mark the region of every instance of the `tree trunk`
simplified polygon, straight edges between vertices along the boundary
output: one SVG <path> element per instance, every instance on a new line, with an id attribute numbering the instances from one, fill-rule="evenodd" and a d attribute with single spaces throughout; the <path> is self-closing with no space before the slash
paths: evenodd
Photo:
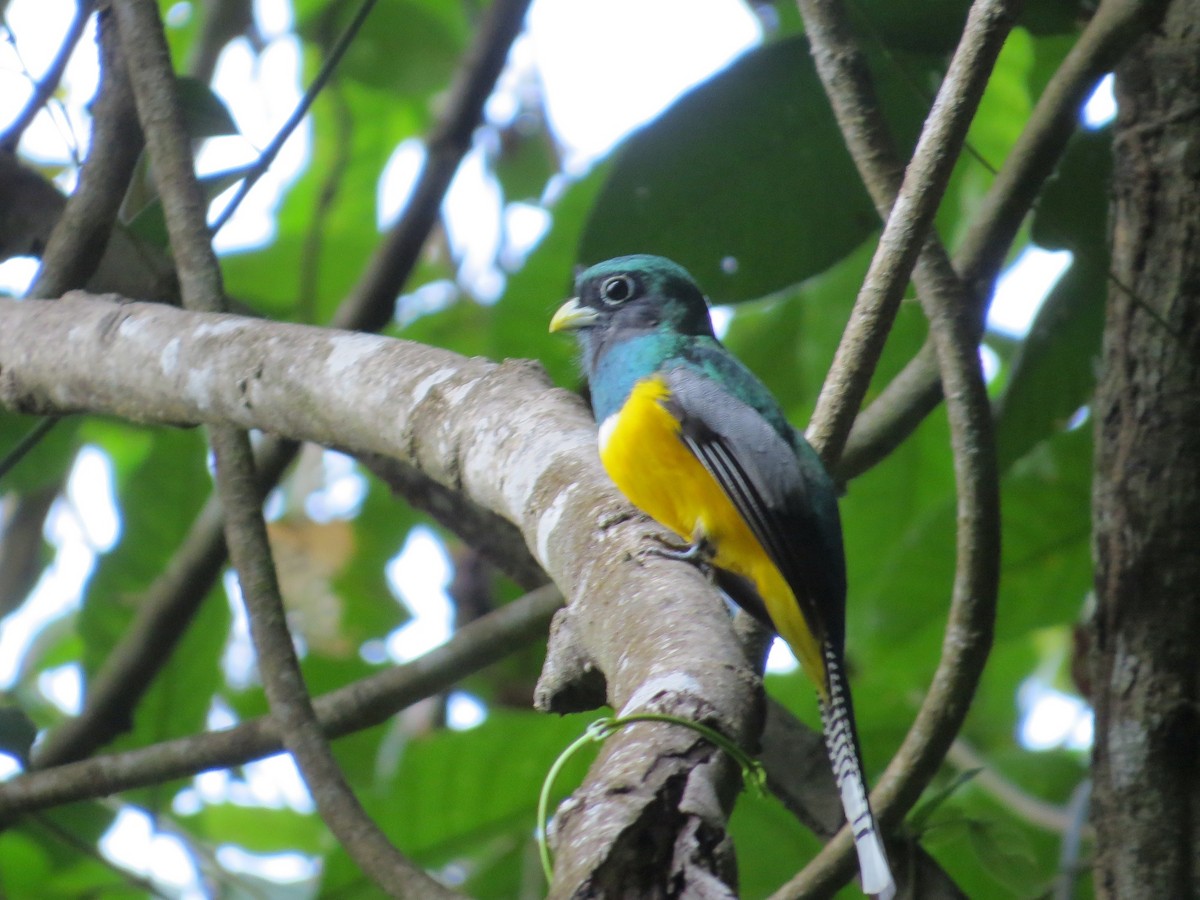
<path id="1" fill-rule="evenodd" d="M 1098 609 L 1093 625 L 1092 666 L 1096 718 L 1093 816 L 1097 837 L 1095 884 L 1098 898 L 1190 898 L 1200 896 L 1200 519 L 1200 0 L 1173 0 L 1159 29 L 1140 42 L 1117 69 L 1118 115 L 1114 143 L 1112 267 L 1101 374 L 1095 404 L 1094 547 Z"/>

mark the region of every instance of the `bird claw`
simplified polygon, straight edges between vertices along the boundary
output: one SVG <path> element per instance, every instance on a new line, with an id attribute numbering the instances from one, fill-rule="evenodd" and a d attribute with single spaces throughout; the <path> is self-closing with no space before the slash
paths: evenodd
<path id="1" fill-rule="evenodd" d="M 643 554 L 657 556 L 671 560 L 694 563 L 711 581 L 714 576 L 713 558 L 716 549 L 704 536 L 687 543 L 677 543 L 658 535 L 654 538 L 660 546 L 652 546 L 645 549 Z"/>

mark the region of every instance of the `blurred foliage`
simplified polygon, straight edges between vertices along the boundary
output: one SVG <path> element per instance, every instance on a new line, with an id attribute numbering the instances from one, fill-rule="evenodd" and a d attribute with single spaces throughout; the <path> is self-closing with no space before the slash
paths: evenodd
<path id="1" fill-rule="evenodd" d="M 471 355 L 541 358 L 559 384 L 578 386 L 570 342 L 546 334 L 547 317 L 570 290 L 573 267 L 623 252 L 663 252 L 689 266 L 716 304 L 733 304 L 727 342 L 775 391 L 796 423 L 806 422 L 874 247 L 880 225 L 838 135 L 790 3 L 779 3 L 777 32 L 633 134 L 587 174 L 565 173 L 533 77 L 514 90 L 517 113 L 483 128 L 475 141 L 502 203 L 544 208 L 550 228 L 524 259 L 506 231 L 492 263 L 504 287 L 498 300 L 458 267 L 445 233 L 437 232 L 399 302 L 394 332 Z M 1004 553 L 997 645 L 962 737 L 999 775 L 1034 796 L 1063 805 L 1086 774 L 1085 758 L 1067 751 L 1033 753 L 1018 744 L 1019 689 L 1032 675 L 1063 686 L 1068 632 L 1089 588 L 1090 429 L 1085 425 L 1107 268 L 1104 228 L 1110 136 L 1104 131 L 1079 135 L 1032 218 L 1032 240 L 1076 255 L 1025 339 L 989 338 L 1003 362 L 993 384 L 1003 465 Z M 223 257 L 229 294 L 269 317 L 325 323 L 359 279 L 379 240 L 378 182 L 403 142 L 421 138 L 435 117 L 480 17 L 482 4 L 440 0 L 380 3 L 311 115 L 311 157 L 275 209 L 272 234 L 262 246 Z M 522 656 L 471 678 L 469 688 L 490 705 L 484 724 L 462 732 L 443 728 L 445 705 L 434 700 L 334 745 L 360 798 L 405 852 L 479 897 L 537 897 L 544 891 L 532 837 L 537 791 L 554 757 L 584 729 L 588 717 L 553 719 L 523 709 L 538 660 Z M 877 776 L 905 735 L 938 660 L 955 560 L 955 492 L 945 415 L 939 410 L 885 462 L 850 484 L 843 505 L 851 585 L 848 648 L 867 766 Z M 81 445 L 97 446 L 111 459 L 122 533 L 91 574 L 78 613 L 47 625 L 29 644 L 0 717 L 2 747 L 23 754 L 33 724 L 45 728 L 64 718 L 40 687 L 43 674 L 78 659 L 87 679 L 103 666 L 132 621 L 147 588 L 168 565 L 212 488 L 203 436 L 198 430 L 148 429 L 107 421 L 71 419 L 0 484 L 8 500 L 64 480 Z M 289 557 L 291 611 L 312 693 L 325 693 L 380 668 L 384 641 L 408 616 L 383 574 L 421 518 L 372 478 L 359 504 L 331 521 L 312 517 L 305 504 L 323 480 L 303 466 L 273 502 L 273 538 Z M 221 896 L 373 896 L 313 813 L 252 799 L 247 770 L 236 770 L 226 800 L 195 792 L 188 780 L 130 793 L 118 801 L 148 810 L 186 843 Z M 1060 837 L 1029 824 L 1019 812 L 949 766 L 931 790 L 946 796 L 916 827 L 927 847 L 971 897 L 1033 897 L 1055 881 Z M 261 689 L 244 658 L 224 584 L 218 583 L 115 746 L 140 746 L 266 711 Z M 938 230 L 953 248 L 1080 24 L 1076 2 L 1034 3 L 1004 50 L 938 217 Z M 910 5 L 866 0 L 851 4 L 898 147 L 911 148 L 965 16 L 967 0 Z M 82 803 L 23 820 L 0 833 L 0 893 L 9 898 L 143 895 L 135 879 L 103 861 L 96 844 L 117 806 Z M 732 818 L 745 897 L 766 896 L 817 850 L 817 842 L 772 799 L 743 796 Z M 337 0 L 294 2 L 306 83 L 356 7 Z M 226 844 L 253 854 L 302 853 L 319 861 L 311 888 L 285 888 L 225 865 L 216 850 Z M 923 343 L 927 331 L 918 305 L 906 300 L 872 388 L 874 396 Z M 768 688 L 816 728 L 815 704 L 800 674 L 771 676 Z M 168 29 L 175 60 L 192 56 L 208 5 Z M 3 412 L 0 447 L 11 447 L 34 420 Z M 582 776 L 587 759 L 569 767 L 557 784 L 563 797 Z M 219 120 L 221 107 L 191 100 Z M 516 593 L 500 584 L 496 603 Z"/>

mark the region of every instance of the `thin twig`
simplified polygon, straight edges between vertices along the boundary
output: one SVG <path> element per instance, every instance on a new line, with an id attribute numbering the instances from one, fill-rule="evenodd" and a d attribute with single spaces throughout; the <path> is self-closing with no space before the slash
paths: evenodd
<path id="1" fill-rule="evenodd" d="M 19 464 L 24 457 L 53 429 L 60 419 L 53 417 L 46 417 L 37 422 L 0 460 L 0 479 Z"/>
<path id="2" fill-rule="evenodd" d="M 867 389 L 914 264 L 945 189 L 996 58 L 1011 25 L 1011 4 L 974 4 L 968 26 L 932 108 L 892 207 L 878 246 L 817 403 L 809 430 L 810 438 L 826 460 L 838 460 Z M 853 131 L 848 137 L 852 152 L 871 154 L 877 151 L 878 138 L 867 134 L 860 140 Z M 838 10 L 838 0 L 807 0 L 801 8 L 824 6 Z M 873 171 L 878 167 L 873 160 L 861 167 Z M 886 188 L 878 191 L 884 200 Z"/>
<path id="3" fill-rule="evenodd" d="M 224 511 L 227 543 L 238 576 L 269 706 L 280 725 L 283 742 L 295 761 L 324 821 L 362 871 L 392 896 L 452 897 L 456 895 L 403 857 L 366 813 L 349 786 L 321 730 L 307 692 L 285 616 L 256 486 L 252 451 L 247 433 L 232 426 L 219 424 L 208 429 L 216 461 L 216 489 Z M 223 285 L 205 216 L 206 200 L 194 172 L 191 149 L 157 5 L 147 0 L 116 0 L 114 7 L 136 100 L 178 270 L 183 306 L 192 311 L 220 312 L 224 306 Z"/>
<path id="4" fill-rule="evenodd" d="M 325 86 L 332 77 L 338 65 L 375 5 L 376 0 L 364 0 L 354 17 L 333 47 L 314 80 L 305 93 L 300 102 L 252 167 L 247 171 L 236 193 L 211 226 L 211 232 L 215 235 L 227 223 L 258 180 L 265 174 L 290 136 L 299 125 Z"/>
<path id="5" fill-rule="evenodd" d="M 989 190 L 954 261 L 976 304 L 972 315 L 981 334 L 994 281 L 1028 209 L 1053 170 L 1077 124 L 1080 109 L 1100 79 L 1111 70 L 1129 47 L 1161 17 L 1166 0 L 1104 0 L 1043 92 L 1017 142 Z M 942 390 L 931 336 L 919 352 L 859 416 L 855 423 L 840 464 L 839 473 L 847 479 L 868 469 L 897 447 L 942 400 Z"/>
<path id="6" fill-rule="evenodd" d="M 971 783 L 987 793 L 1019 819 L 1033 826 L 1058 835 L 1064 834 L 1072 825 L 1072 817 L 1069 807 L 1061 807 L 1030 794 L 1004 777 L 973 747 L 961 738 L 956 738 L 947 754 L 947 761 L 961 771 L 976 770 Z"/>
<path id="7" fill-rule="evenodd" d="M 412 704 L 450 689 L 455 683 L 544 637 L 550 617 L 562 606 L 562 598 L 556 587 L 548 584 L 460 628 L 447 643 L 410 662 L 387 669 L 316 698 L 313 704 L 324 732 L 331 740 L 378 725 Z M 182 738 L 24 774 L 0 784 L 0 819 L 42 808 L 107 795 L 216 769 L 236 766 L 277 753 L 282 749 L 278 725 L 270 715 L 244 721 L 233 728 Z"/>
<path id="8" fill-rule="evenodd" d="M 34 91 L 23 109 L 0 137 L 0 151 L 15 153 L 22 136 L 45 105 L 53 98 L 76 46 L 81 38 L 94 7 L 94 0 L 77 0 L 76 9 L 55 57 L 41 79 L 35 83 Z"/>

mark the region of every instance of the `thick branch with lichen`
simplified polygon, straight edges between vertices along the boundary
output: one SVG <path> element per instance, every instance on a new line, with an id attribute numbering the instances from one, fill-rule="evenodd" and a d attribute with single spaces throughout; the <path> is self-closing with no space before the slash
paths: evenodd
<path id="1" fill-rule="evenodd" d="M 691 566 L 643 555 L 659 530 L 631 512 L 602 472 L 596 455 L 594 424 L 577 397 L 550 388 L 538 366 L 519 362 L 497 364 L 414 343 L 360 334 L 72 295 L 57 301 L 0 302 L 0 402 L 14 409 L 52 413 L 87 410 L 155 423 L 220 422 L 353 450 L 394 456 L 516 525 L 536 559 L 570 599 L 552 638 L 560 648 L 571 633 L 573 666 L 542 684 L 543 706 L 558 706 L 568 698 L 579 673 L 598 673 L 608 703 L 617 709 L 671 712 L 704 720 L 745 745 L 751 742 L 759 714 L 758 681 L 734 635 L 720 594 Z M 724 828 L 724 809 L 713 805 L 692 806 L 651 829 L 646 815 L 681 789 L 714 800 L 730 797 L 738 778 L 723 765 L 710 765 L 717 751 L 685 729 L 647 723 L 612 737 L 576 808 L 620 831 L 633 828 L 687 867 L 694 859 L 688 848 L 728 853 L 728 845 L 708 840 Z M 608 832 L 562 827 L 557 868 L 563 886 L 620 874 L 628 859 L 607 854 L 615 846 Z M 729 860 L 711 859 L 705 872 L 683 872 L 683 877 L 708 877 Z"/>

